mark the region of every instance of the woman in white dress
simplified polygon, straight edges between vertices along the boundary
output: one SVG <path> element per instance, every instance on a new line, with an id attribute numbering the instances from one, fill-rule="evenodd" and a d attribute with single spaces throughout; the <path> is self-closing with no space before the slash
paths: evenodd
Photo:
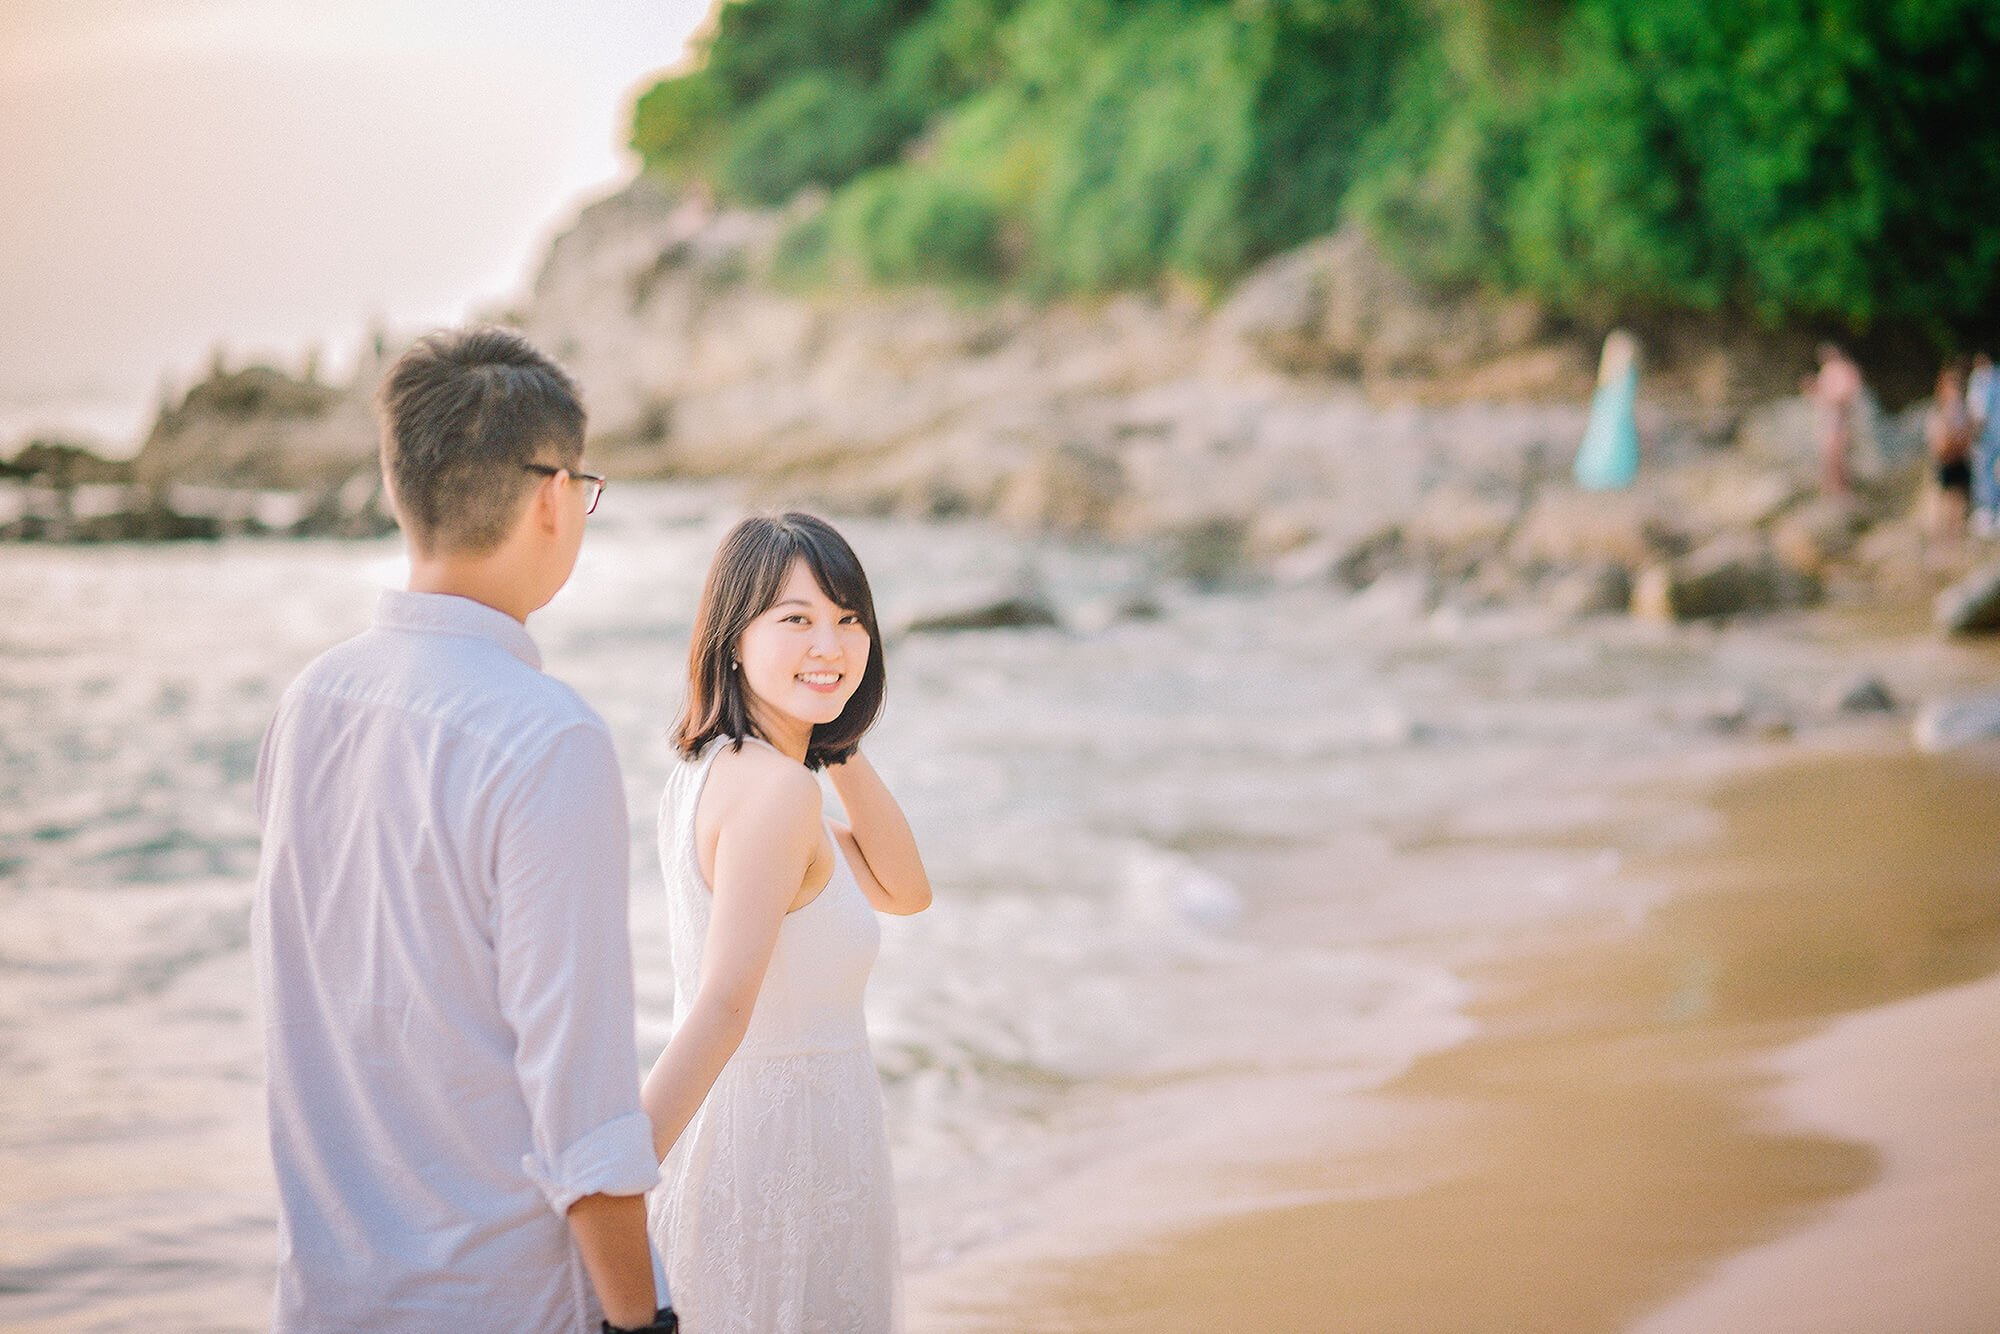
<path id="1" fill-rule="evenodd" d="M 659 831 L 675 984 L 675 1031 L 643 1087 L 663 1176 L 650 1201 L 651 1230 L 685 1334 L 884 1334 L 899 1327 L 896 1220 L 880 1086 L 867 1042 L 861 997 L 880 939 L 875 912 L 917 913 L 932 895 L 910 828 L 894 798 L 857 747 L 884 698 L 884 658 L 868 581 L 849 545 L 822 519 L 791 513 L 744 520 L 725 537 L 707 575 L 691 644 L 688 705 L 674 736 L 680 758 L 663 791 Z M 847 822 L 825 819 L 815 770 L 828 773 Z"/>

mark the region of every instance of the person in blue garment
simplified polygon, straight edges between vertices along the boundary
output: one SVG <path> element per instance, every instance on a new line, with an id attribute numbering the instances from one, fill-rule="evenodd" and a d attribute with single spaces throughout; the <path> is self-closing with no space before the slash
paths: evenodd
<path id="1" fill-rule="evenodd" d="M 1966 393 L 1966 407 L 1970 422 L 1970 515 L 1972 530 L 1983 539 L 2000 535 L 2000 378 L 1988 353 L 1981 351 L 1975 355 Z"/>
<path id="2" fill-rule="evenodd" d="M 1572 468 L 1576 484 L 1589 490 L 1610 490 L 1630 486 L 1636 478 L 1640 452 L 1635 413 L 1638 374 L 1638 346 L 1635 337 L 1623 330 L 1613 330 L 1605 339 L 1589 420 Z"/>

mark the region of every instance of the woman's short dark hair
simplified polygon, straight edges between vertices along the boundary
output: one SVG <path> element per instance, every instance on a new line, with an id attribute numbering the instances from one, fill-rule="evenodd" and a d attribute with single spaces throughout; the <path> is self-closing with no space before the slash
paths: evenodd
<path id="1" fill-rule="evenodd" d="M 417 341 L 387 372 L 376 397 L 382 425 L 381 462 L 399 520 L 419 550 L 481 554 L 500 545 L 537 478 L 521 465 L 535 463 L 574 468 L 581 458 L 586 418 L 573 381 L 562 369 L 517 334 L 490 326 L 434 333 Z"/>
<path id="2" fill-rule="evenodd" d="M 760 615 L 775 604 L 794 560 L 803 561 L 824 594 L 840 608 L 857 614 L 870 639 L 869 658 L 860 683 L 836 720 L 813 727 L 805 760 L 809 770 L 847 761 L 879 714 L 885 693 L 885 659 L 869 582 L 852 548 L 830 524 L 808 513 L 788 512 L 775 516 L 759 515 L 744 519 L 725 536 L 712 561 L 702 591 L 690 647 L 688 700 L 672 739 L 683 755 L 692 758 L 718 737 L 730 737 L 736 750 L 753 731 L 739 671 L 731 671 L 742 632 Z"/>

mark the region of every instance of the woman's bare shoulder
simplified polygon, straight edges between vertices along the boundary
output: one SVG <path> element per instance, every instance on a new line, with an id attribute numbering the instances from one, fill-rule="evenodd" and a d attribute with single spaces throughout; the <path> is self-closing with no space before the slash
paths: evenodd
<path id="1" fill-rule="evenodd" d="M 705 814 L 723 820 L 745 815 L 761 820 L 778 820 L 789 826 L 795 822 L 817 826 L 823 802 L 817 780 L 804 765 L 769 747 L 752 743 L 735 750 L 726 748 L 716 757 L 709 779 Z"/>

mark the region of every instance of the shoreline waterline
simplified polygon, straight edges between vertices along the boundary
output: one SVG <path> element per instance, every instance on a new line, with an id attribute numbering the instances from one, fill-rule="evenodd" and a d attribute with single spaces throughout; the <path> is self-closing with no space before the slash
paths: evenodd
<path id="1" fill-rule="evenodd" d="M 1991 1258 L 2000 1223 L 2000 1122 L 1992 1113 L 2000 1101 L 2000 973 L 1978 980 L 1844 1016 L 1827 1029 L 1777 1053 L 1771 1064 L 1784 1081 L 1775 1092 L 1777 1109 L 1787 1122 L 1872 1146 L 1884 1166 L 1878 1179 L 1822 1212 L 1802 1228 L 1729 1257 L 1689 1290 L 1647 1317 L 1629 1334 L 1715 1334 L 1718 1330 L 1770 1334 L 1976 1334 L 1989 1329 L 2000 1304 L 2000 1271 Z"/>
<path id="2" fill-rule="evenodd" d="M 1876 1100 L 1962 1141 L 1979 1181 L 1996 1171 L 1994 1136 L 1972 1136 L 1965 1098 L 1975 1082 L 1927 1080 L 1882 1042 L 1840 1037 L 1879 1024 L 1878 1007 L 1934 1008 L 1944 1017 L 1912 1019 L 1938 1049 L 1969 1049 L 2000 970 L 2000 901 L 1990 883 L 2000 862 L 2000 767 L 1979 757 L 1923 757 L 1888 735 L 1728 771 L 1694 784 L 1722 822 L 1717 837 L 1634 856 L 1633 872 L 1663 879 L 1672 890 L 1637 923 L 1602 918 L 1548 928 L 1469 968 L 1480 1031 L 1380 1090 L 1323 1108 L 1333 1132 L 1274 1156 L 1269 1206 L 1170 1228 L 1077 1258 L 1022 1249 L 918 1293 L 932 1302 L 924 1328 L 956 1334 L 1026 1328 L 1096 1333 L 1234 1328 L 1296 1331 L 1623 1330 L 1657 1309 L 1644 1334 L 1764 1330 L 1760 1323 L 1709 1323 L 1712 1313 L 1788 1309 L 1800 1329 L 1956 1329 L 1986 1290 L 1944 1261 L 1929 1265 L 1961 1280 L 1914 1295 L 1899 1266 L 1932 1230 L 1979 1235 L 1978 1192 L 1918 1191 L 1916 1198 L 1953 1213 L 1926 1223 L 1902 1180 L 1899 1153 L 1826 1105 L 1828 1079 L 1863 1085 L 1879 1071 L 1894 1084 Z M 1827 1323 L 1833 1307 L 1769 1277 L 1824 1272 L 1829 1255 L 1872 1261 L 1907 1311 L 1938 1313 L 1939 1324 Z M 1815 1042 L 1868 1064 L 1862 1072 L 1830 1069 Z M 1892 1228 L 1863 1241 L 1848 1216 Z M 1956 801 L 1957 821 L 1934 818 L 1942 799 Z M 1281 1122 L 1250 1120 L 1246 1136 Z M 1800 1096 L 1821 1114 L 1799 1116 Z"/>

